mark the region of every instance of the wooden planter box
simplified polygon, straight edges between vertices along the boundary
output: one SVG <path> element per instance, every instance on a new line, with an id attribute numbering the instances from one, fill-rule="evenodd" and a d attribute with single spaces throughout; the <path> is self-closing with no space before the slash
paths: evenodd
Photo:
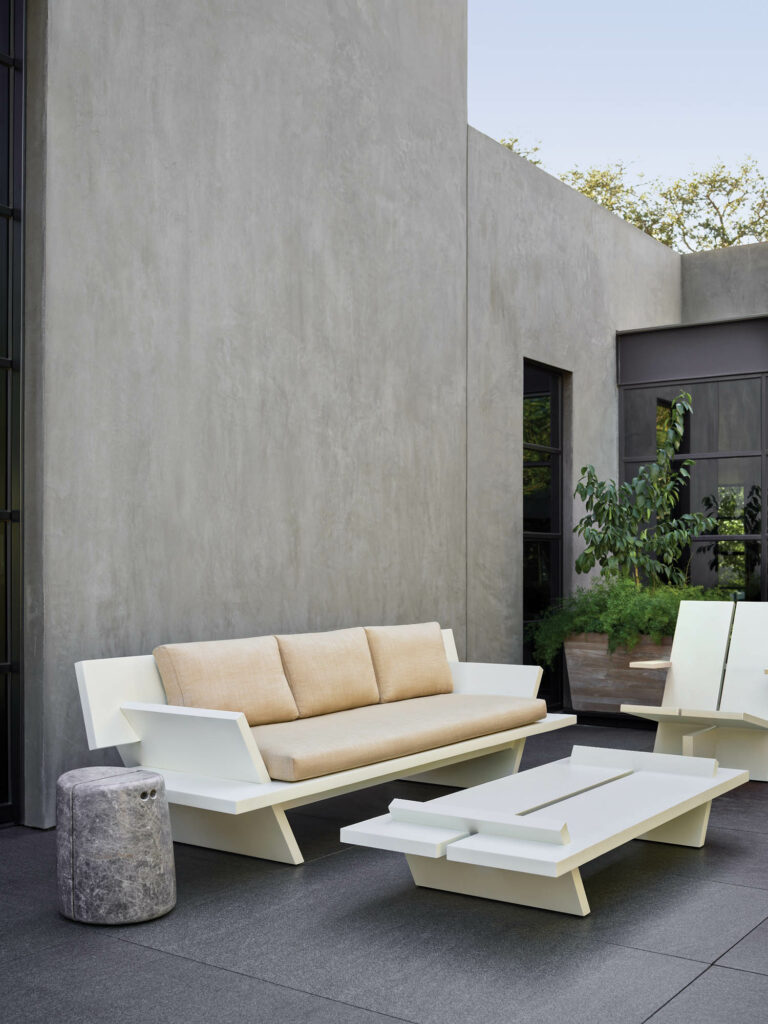
<path id="1" fill-rule="evenodd" d="M 629 668 L 629 661 L 654 660 L 669 660 L 673 638 L 665 638 L 662 644 L 655 644 L 647 637 L 642 637 L 637 645 L 629 652 L 620 646 L 613 653 L 609 652 L 607 635 L 595 633 L 574 634 L 567 638 L 564 645 L 573 709 L 585 712 L 618 712 L 622 703 L 640 704 L 657 706 L 661 704 L 667 670 L 642 670 Z"/>

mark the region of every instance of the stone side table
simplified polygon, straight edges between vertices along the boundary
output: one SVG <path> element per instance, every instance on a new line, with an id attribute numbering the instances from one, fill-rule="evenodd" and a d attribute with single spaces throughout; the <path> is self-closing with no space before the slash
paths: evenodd
<path id="1" fill-rule="evenodd" d="M 175 869 L 168 808 L 163 777 L 153 771 L 112 767 L 90 767 L 67 772 L 59 778 L 57 786 L 57 861 L 59 908 L 62 914 L 76 921 L 98 924 L 123 924 L 145 921 L 167 914 L 176 904 Z"/>

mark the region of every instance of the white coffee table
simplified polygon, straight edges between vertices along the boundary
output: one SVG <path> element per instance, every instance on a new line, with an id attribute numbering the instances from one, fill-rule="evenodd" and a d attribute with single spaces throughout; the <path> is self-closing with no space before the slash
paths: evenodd
<path id="1" fill-rule="evenodd" d="M 346 843 L 405 853 L 416 885 L 584 916 L 590 912 L 579 870 L 581 865 L 635 838 L 700 848 L 704 844 L 712 799 L 748 781 L 748 771 L 720 768 L 714 759 L 575 746 L 569 758 L 422 803 L 394 799 L 387 814 L 341 829 L 341 839 Z"/>

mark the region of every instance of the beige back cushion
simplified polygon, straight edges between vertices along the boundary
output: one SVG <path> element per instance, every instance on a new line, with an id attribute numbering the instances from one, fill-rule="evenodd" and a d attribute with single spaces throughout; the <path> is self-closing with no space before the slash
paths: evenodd
<path id="1" fill-rule="evenodd" d="M 265 637 L 162 645 L 153 651 L 169 704 L 212 709 L 244 712 L 250 726 L 289 721 L 298 718 L 298 710 L 285 676 L 276 638 L 272 636 Z"/>
<path id="2" fill-rule="evenodd" d="M 379 693 L 364 628 L 358 627 L 321 633 L 281 635 L 277 638 L 286 676 L 301 718 L 379 703 Z"/>
<path id="3" fill-rule="evenodd" d="M 453 692 L 453 679 L 447 658 L 439 624 L 432 622 L 419 624 L 378 627 L 367 627 L 366 632 L 375 670 L 381 701 L 387 702 Z"/>

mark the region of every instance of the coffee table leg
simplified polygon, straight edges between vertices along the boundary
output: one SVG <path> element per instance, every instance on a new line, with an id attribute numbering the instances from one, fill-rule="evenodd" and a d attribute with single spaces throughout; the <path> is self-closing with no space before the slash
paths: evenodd
<path id="1" fill-rule="evenodd" d="M 416 886 L 426 887 L 581 916 L 589 915 L 590 909 L 578 868 L 556 878 L 494 868 L 408 854 L 407 859 Z"/>
<path id="2" fill-rule="evenodd" d="M 637 838 L 644 840 L 699 848 L 704 846 L 711 807 L 711 800 L 694 809 L 673 819 L 665 824 L 650 831 Z"/>

